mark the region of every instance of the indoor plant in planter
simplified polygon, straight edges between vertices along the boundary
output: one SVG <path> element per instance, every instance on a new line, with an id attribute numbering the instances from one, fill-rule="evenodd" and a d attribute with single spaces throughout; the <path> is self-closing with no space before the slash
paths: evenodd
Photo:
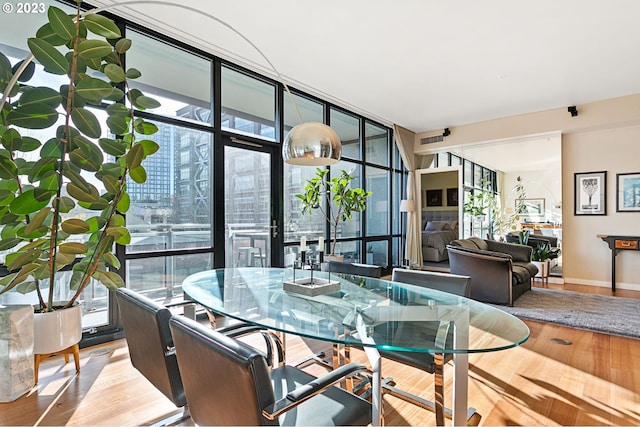
<path id="1" fill-rule="evenodd" d="M 544 243 L 536 246 L 532 251 L 532 263 L 538 267 L 538 273 L 534 276 L 544 279 L 548 278 L 550 273 L 550 261 L 552 253 L 551 248 L 549 243 Z"/>
<path id="2" fill-rule="evenodd" d="M 112 251 L 115 243 L 125 245 L 131 240 L 123 218 L 131 203 L 126 191 L 127 177 L 138 183 L 146 182 L 146 171 L 140 162 L 159 149 L 157 143 L 139 136 L 157 132 L 156 126 L 134 115 L 134 109 L 156 108 L 160 103 L 127 86 L 127 80 L 141 76 L 137 69 L 123 67 L 122 55 L 131 45 L 130 41 L 121 37 L 120 30 L 111 20 L 96 14 L 81 15 L 79 2 L 76 14 L 72 16 L 52 5 L 48 10 L 48 22 L 28 41 L 31 57 L 12 66 L 7 57 L 0 53 L 0 85 L 3 95 L 0 105 L 0 225 L 0 251 L 9 251 L 4 263 L 9 273 L 0 279 L 0 293 L 15 290 L 22 293 L 36 292 L 38 301 L 35 311 L 53 317 L 71 313 L 69 320 L 47 319 L 40 323 L 48 328 L 73 323 L 70 338 L 60 338 L 60 332 L 47 329 L 44 334 L 57 339 L 50 345 L 40 334 L 36 319 L 35 354 L 53 353 L 77 343 L 81 339 L 80 308 L 77 299 L 93 279 L 112 290 L 125 285 L 121 276 L 111 269 L 120 269 L 120 263 Z M 104 107 L 109 137 L 91 108 Z M 28 85 L 34 74 L 41 80 L 56 81 L 51 87 Z M 63 277 L 61 269 L 71 269 L 70 279 Z M 33 56 L 44 69 L 36 71 Z M 34 132 L 45 136 L 40 140 L 33 137 Z M 56 295 L 61 295 L 66 301 L 56 301 Z M 63 76 L 65 83 L 60 85 L 59 80 Z"/>
<path id="3" fill-rule="evenodd" d="M 361 188 L 351 188 L 350 184 L 354 177 L 347 171 L 341 170 L 338 176 L 328 179 L 329 169 L 317 168 L 315 176 L 308 180 L 304 188 L 304 192 L 295 196 L 302 201 L 302 214 L 311 214 L 316 208 L 322 213 L 330 227 L 332 238 L 328 260 L 338 260 L 342 261 L 342 257 L 336 256 L 335 251 L 339 224 L 348 220 L 352 220 L 354 214 L 358 214 L 366 209 L 366 199 L 374 193 L 365 191 Z"/>

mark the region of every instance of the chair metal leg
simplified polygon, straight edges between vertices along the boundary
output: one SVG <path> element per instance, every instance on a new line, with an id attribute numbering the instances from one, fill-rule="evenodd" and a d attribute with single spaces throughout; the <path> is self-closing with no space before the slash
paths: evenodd
<path id="1" fill-rule="evenodd" d="M 167 426 L 176 425 L 182 421 L 190 418 L 190 413 L 186 405 L 182 410 L 176 413 L 172 413 L 172 414 L 152 424 L 151 427 L 160 427 Z"/>

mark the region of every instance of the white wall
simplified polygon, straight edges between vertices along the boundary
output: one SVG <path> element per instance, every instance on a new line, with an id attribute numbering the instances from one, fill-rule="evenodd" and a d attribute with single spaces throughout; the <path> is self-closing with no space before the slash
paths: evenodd
<path id="1" fill-rule="evenodd" d="M 566 108 L 562 108 L 451 128 L 451 135 L 442 143 L 420 146 L 420 139 L 429 135 L 429 132 L 417 134 L 414 143 L 414 152 L 422 154 L 431 151 L 440 151 L 452 146 L 558 131 L 562 133 L 562 193 L 563 241 L 563 274 L 565 282 L 572 283 L 611 287 L 611 252 L 607 244 L 595 236 L 599 234 L 634 235 L 640 237 L 640 212 L 616 212 L 616 173 L 640 172 L 640 95 L 631 95 L 577 106 L 579 115 L 572 118 Z M 574 173 L 607 170 L 607 216 L 574 216 Z M 621 251 L 617 257 L 617 288 L 640 290 L 640 251 Z M 527 195 L 533 195 L 532 185 L 527 185 Z M 513 187 L 505 184 L 506 190 Z"/>

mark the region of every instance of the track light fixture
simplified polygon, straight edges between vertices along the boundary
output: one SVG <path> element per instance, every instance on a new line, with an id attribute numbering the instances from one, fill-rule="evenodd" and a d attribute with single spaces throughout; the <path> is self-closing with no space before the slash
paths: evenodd
<path id="1" fill-rule="evenodd" d="M 577 108 L 574 104 L 574 106 L 570 106 L 568 107 L 568 111 L 571 115 L 571 117 L 575 117 L 579 115 L 578 114 Z"/>
<path id="2" fill-rule="evenodd" d="M 445 128 L 443 133 L 442 136 L 445 137 L 449 136 L 451 133 L 449 128 Z"/>

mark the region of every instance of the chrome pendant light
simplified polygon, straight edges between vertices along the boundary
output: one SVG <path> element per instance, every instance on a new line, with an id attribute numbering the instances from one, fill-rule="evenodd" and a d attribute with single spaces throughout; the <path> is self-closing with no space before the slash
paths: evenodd
<path id="1" fill-rule="evenodd" d="M 285 162 L 289 164 L 303 166 L 317 166 L 330 165 L 338 163 L 340 159 L 342 149 L 340 140 L 336 132 L 330 126 L 317 122 L 302 123 L 292 128 L 285 139 L 283 147 L 283 157 Z"/>

